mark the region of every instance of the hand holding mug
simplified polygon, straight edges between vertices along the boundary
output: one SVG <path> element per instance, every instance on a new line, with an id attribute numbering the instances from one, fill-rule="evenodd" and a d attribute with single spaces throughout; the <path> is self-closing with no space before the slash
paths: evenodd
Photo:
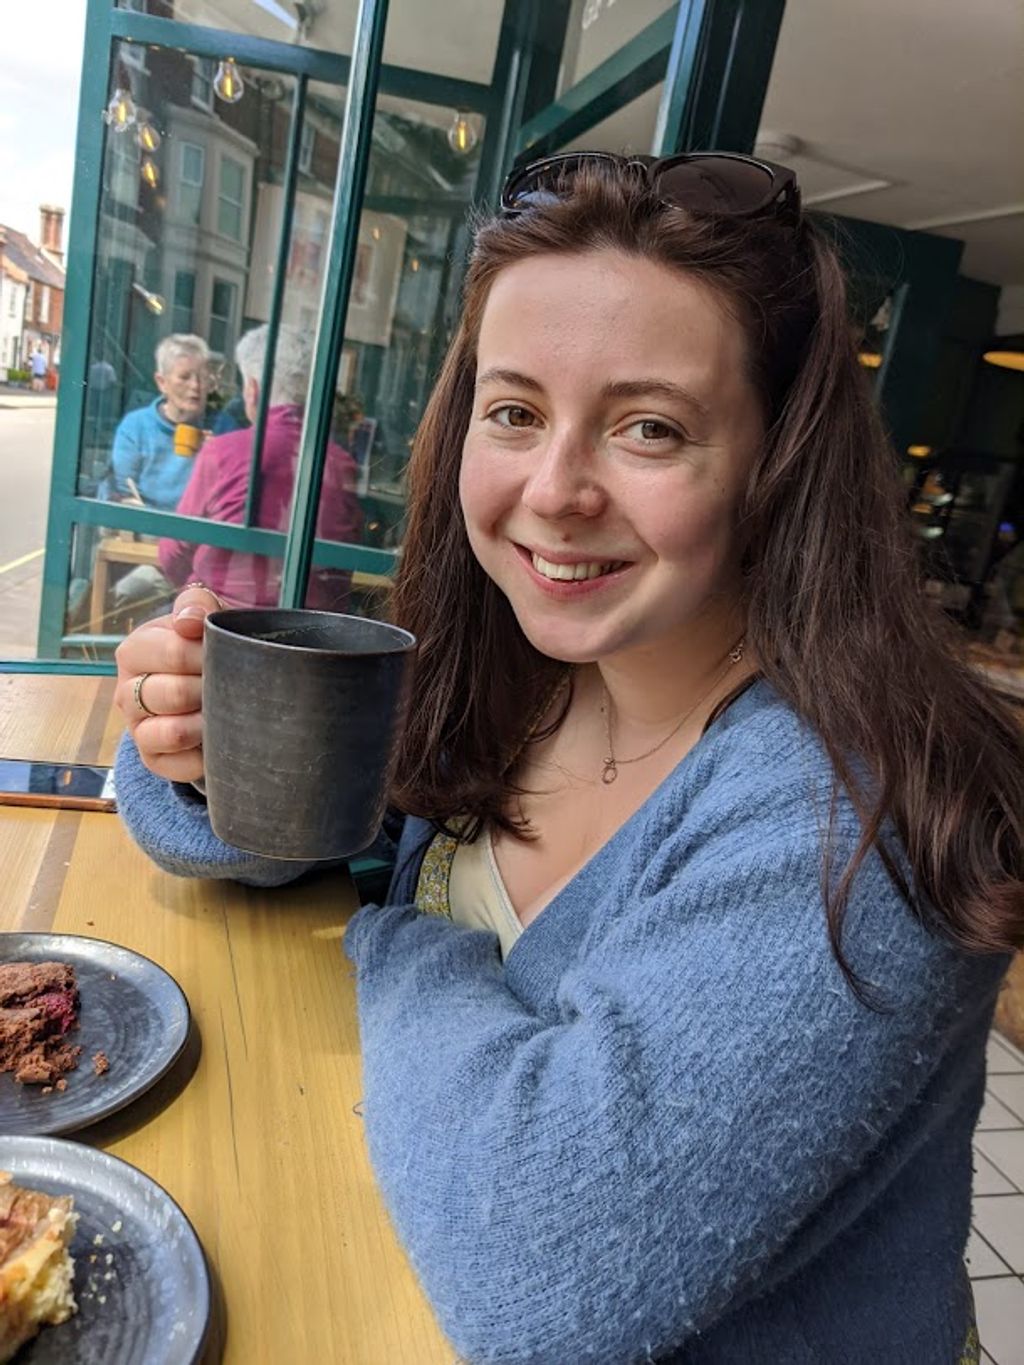
<path id="1" fill-rule="evenodd" d="M 206 616 L 221 605 L 215 594 L 200 585 L 190 585 L 176 597 L 171 614 L 142 624 L 129 634 L 116 649 L 118 680 L 114 697 L 146 767 L 161 777 L 180 782 L 191 782 L 203 778 L 202 727 L 202 638 Z"/>

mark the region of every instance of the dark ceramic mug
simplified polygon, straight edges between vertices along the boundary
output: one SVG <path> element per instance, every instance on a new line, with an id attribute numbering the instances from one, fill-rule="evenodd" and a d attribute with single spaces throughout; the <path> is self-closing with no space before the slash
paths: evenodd
<path id="1" fill-rule="evenodd" d="M 240 849 L 277 858 L 311 860 L 347 857 L 369 846 L 381 826 L 403 731 L 416 641 L 410 633 L 378 621 L 318 611 L 284 608 L 223 610 L 210 613 L 205 623 L 203 676 L 203 743 L 206 793 L 212 829 L 219 838 Z"/>

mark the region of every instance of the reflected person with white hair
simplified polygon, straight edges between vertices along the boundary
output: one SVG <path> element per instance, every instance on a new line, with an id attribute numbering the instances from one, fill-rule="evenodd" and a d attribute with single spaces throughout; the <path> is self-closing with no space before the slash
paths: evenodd
<path id="1" fill-rule="evenodd" d="M 173 512 L 193 472 L 194 457 L 175 453 L 174 442 L 175 428 L 180 424 L 203 426 L 210 385 L 210 353 L 206 342 L 199 335 L 176 333 L 165 337 L 156 348 L 154 380 L 160 395 L 145 407 L 126 413 L 115 432 L 112 450 L 111 483 L 114 500 L 136 501 L 135 487 L 144 505 Z"/>
<path id="2" fill-rule="evenodd" d="M 278 335 L 261 461 L 260 493 L 256 526 L 285 532 L 288 525 L 303 422 L 305 396 L 312 365 L 311 339 L 294 327 L 282 326 Z M 160 541 L 159 560 L 162 572 L 174 585 L 200 579 L 229 606 L 275 606 L 279 599 L 281 559 L 167 538 Z M 246 428 L 208 438 L 195 463 L 194 472 L 177 507 L 180 514 L 239 524 L 244 520 L 255 429 Z M 355 494 L 356 464 L 351 455 L 333 442 L 327 448 L 316 536 L 340 542 L 358 542 L 362 528 L 362 510 Z M 254 423 L 258 408 L 268 334 L 265 324 L 242 336 L 234 353 L 243 381 L 242 392 L 247 418 Z M 315 569 L 311 572 L 305 605 L 320 609 L 345 610 L 351 575 L 341 570 Z"/>

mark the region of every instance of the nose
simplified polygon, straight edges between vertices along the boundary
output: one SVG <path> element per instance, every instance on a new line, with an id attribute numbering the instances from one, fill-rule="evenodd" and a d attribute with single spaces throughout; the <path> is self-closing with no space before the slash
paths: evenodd
<path id="1" fill-rule="evenodd" d="M 548 520 L 558 520 L 573 516 L 594 517 L 602 511 L 606 503 L 606 495 L 601 485 L 596 464 L 596 454 L 592 442 L 581 429 L 568 427 L 561 430 L 553 430 L 537 457 L 523 490 L 522 504 L 538 517 Z"/>

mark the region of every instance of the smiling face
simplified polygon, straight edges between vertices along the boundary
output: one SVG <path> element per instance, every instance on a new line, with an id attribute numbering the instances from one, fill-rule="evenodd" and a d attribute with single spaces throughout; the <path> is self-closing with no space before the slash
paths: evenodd
<path id="1" fill-rule="evenodd" d="M 477 388 L 463 452 L 459 491 L 470 543 L 480 564 L 509 600 L 525 635 L 540 652 L 567 662 L 607 661 L 639 651 L 684 649 L 695 634 L 720 644 L 736 628 L 740 580 L 735 513 L 763 432 L 761 404 L 747 373 L 745 333 L 714 290 L 663 265 L 610 250 L 575 256 L 538 256 L 502 270 L 491 287 L 482 319 L 477 354 Z"/>
<path id="2" fill-rule="evenodd" d="M 164 399 L 167 418 L 172 422 L 195 423 L 201 420 L 205 412 L 210 383 L 209 369 L 206 363 L 197 356 L 180 355 L 171 364 L 166 372 L 155 376 L 156 384 Z"/>

